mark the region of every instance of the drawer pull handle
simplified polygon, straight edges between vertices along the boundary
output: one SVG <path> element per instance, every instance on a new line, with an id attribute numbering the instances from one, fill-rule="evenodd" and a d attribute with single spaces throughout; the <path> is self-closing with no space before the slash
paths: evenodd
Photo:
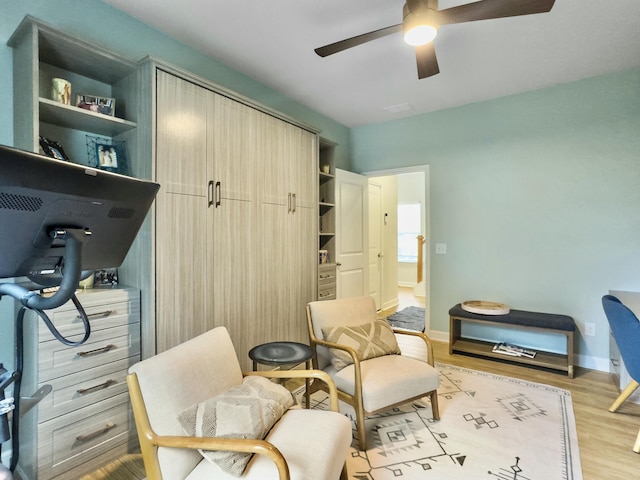
<path id="1" fill-rule="evenodd" d="M 110 379 L 105 382 L 99 385 L 98 385 L 84 389 L 78 389 L 77 392 L 78 394 L 83 395 L 91 393 L 100 390 L 105 389 L 117 383 L 114 379 Z"/>
<path id="2" fill-rule="evenodd" d="M 319 277 L 321 279 L 333 278 L 333 275 L 329 274 L 325 274 L 325 275 L 320 274 Z"/>
<path id="3" fill-rule="evenodd" d="M 87 318 L 91 319 L 100 318 L 105 318 L 116 312 L 113 310 L 105 310 L 107 311 L 93 313 L 91 314 L 87 314 Z M 75 319 L 79 320 L 82 318 L 78 315 Z"/>
<path id="4" fill-rule="evenodd" d="M 90 434 L 77 436 L 76 439 L 79 442 L 86 442 L 94 439 L 113 429 L 117 426 L 115 423 L 107 423 L 103 428 Z"/>
<path id="5" fill-rule="evenodd" d="M 93 350 L 88 351 L 80 352 L 77 353 L 78 356 L 83 357 L 90 356 L 98 354 L 105 353 L 113 349 L 117 348 L 116 345 L 110 344 L 109 345 Z"/>

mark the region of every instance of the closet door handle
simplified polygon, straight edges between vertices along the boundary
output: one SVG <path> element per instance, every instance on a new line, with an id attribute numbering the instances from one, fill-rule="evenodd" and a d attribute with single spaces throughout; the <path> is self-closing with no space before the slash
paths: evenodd
<path id="1" fill-rule="evenodd" d="M 292 208 L 293 213 L 295 213 L 297 208 L 297 198 L 295 193 L 292 193 L 293 203 L 293 210 Z"/>
<path id="2" fill-rule="evenodd" d="M 217 208 L 222 205 L 221 204 L 221 182 L 217 181 L 215 185 L 215 207 Z"/>
<path id="3" fill-rule="evenodd" d="M 208 195 L 208 208 L 210 208 L 214 203 L 213 197 L 214 195 L 214 183 L 211 179 L 208 183 L 207 193 Z"/>
<path id="4" fill-rule="evenodd" d="M 290 191 L 288 194 L 288 213 L 292 213 L 292 195 Z"/>

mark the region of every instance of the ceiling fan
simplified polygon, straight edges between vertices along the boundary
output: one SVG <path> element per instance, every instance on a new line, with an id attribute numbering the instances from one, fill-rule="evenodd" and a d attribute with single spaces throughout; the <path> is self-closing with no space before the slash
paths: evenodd
<path id="1" fill-rule="evenodd" d="M 368 42 L 380 38 L 403 31 L 405 42 L 415 47 L 418 73 L 418 78 L 422 79 L 438 74 L 439 69 L 434 46 L 432 42 L 436 35 L 439 27 L 444 25 L 549 12 L 553 6 L 556 0 L 483 0 L 438 11 L 438 0 L 406 0 L 403 10 L 403 22 L 398 24 L 356 36 L 321 47 L 314 50 L 322 58 Z"/>

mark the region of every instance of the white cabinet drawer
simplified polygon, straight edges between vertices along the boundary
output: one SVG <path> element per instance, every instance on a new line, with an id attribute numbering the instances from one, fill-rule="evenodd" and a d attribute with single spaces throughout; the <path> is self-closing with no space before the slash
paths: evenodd
<path id="1" fill-rule="evenodd" d="M 67 376 L 54 379 L 47 382 L 54 390 L 39 403 L 39 421 L 43 422 L 106 399 L 113 396 L 127 392 L 126 377 L 128 368 L 139 361 L 139 357 L 135 356 L 86 370 Z"/>
<path id="2" fill-rule="evenodd" d="M 94 289 L 90 293 L 78 292 L 77 297 L 86 313 L 90 323 L 92 332 L 121 325 L 125 325 L 133 318 L 139 318 L 139 303 L 127 289 L 110 290 Z M 70 302 L 47 313 L 52 322 L 61 335 L 73 341 L 81 340 L 84 330 L 84 325 L 80 316 L 74 305 Z M 38 328 L 40 341 L 47 341 L 53 337 L 44 322 L 40 321 Z"/>
<path id="3" fill-rule="evenodd" d="M 133 356 L 139 356 L 140 350 L 140 323 L 133 323 L 126 325 L 92 332 L 87 342 L 81 346 L 69 347 L 55 340 L 39 343 L 39 383 L 45 383 L 49 380 Z"/>
<path id="4" fill-rule="evenodd" d="M 327 284 L 318 287 L 318 300 L 327 300 L 336 298 L 336 283 L 335 282 Z"/>
<path id="5" fill-rule="evenodd" d="M 131 411 L 128 402 L 128 394 L 124 393 L 57 418 L 41 423 L 38 428 L 38 459 L 39 471 L 38 480 L 60 479 L 64 478 L 63 472 L 82 464 L 110 449 L 115 445 L 128 441 L 135 429 Z"/>
<path id="6" fill-rule="evenodd" d="M 318 282 L 319 286 L 336 282 L 336 265 L 329 265 L 325 266 L 321 265 L 318 269 Z"/>

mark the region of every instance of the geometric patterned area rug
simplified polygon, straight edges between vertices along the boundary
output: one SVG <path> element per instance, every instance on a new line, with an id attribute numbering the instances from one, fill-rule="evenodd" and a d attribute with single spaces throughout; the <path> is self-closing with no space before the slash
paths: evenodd
<path id="1" fill-rule="evenodd" d="M 575 422 L 570 392 L 550 386 L 443 364 L 437 364 L 440 374 L 439 403 L 441 420 L 433 421 L 428 398 L 366 418 L 369 451 L 358 451 L 358 443 L 354 440 L 347 462 L 349 480 L 557 480 L 582 480 L 582 475 Z M 317 391 L 312 397 L 312 408 L 327 408 L 326 395 Z M 354 420 L 353 409 L 340 401 L 341 411 Z"/>

